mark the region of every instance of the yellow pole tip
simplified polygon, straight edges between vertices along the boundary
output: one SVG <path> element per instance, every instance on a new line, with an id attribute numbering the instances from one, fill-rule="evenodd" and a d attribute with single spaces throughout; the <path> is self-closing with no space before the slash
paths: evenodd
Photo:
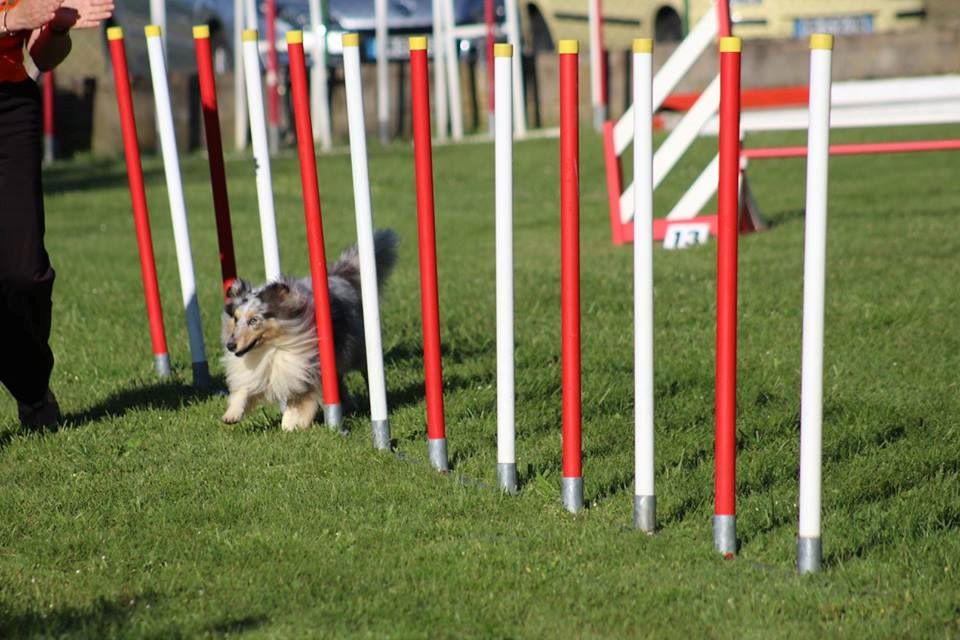
<path id="1" fill-rule="evenodd" d="M 303 32 L 299 30 L 291 30 L 286 33 L 286 42 L 289 44 L 303 44 Z"/>
<path id="2" fill-rule="evenodd" d="M 720 52 L 727 53 L 738 53 L 742 51 L 742 40 L 738 37 L 732 36 L 730 37 L 722 37 L 720 41 Z"/>
<path id="3" fill-rule="evenodd" d="M 653 40 L 648 38 L 639 38 L 633 40 L 633 53 L 652 53 L 653 49 Z"/>
<path id="4" fill-rule="evenodd" d="M 124 38 L 123 31 L 122 27 L 109 27 L 107 30 L 107 36 L 108 40 L 120 40 Z"/>
<path id="5" fill-rule="evenodd" d="M 256 42 L 258 39 L 258 31 L 251 29 L 247 29 L 242 32 L 242 41 L 247 42 Z"/>
<path id="6" fill-rule="evenodd" d="M 422 36 L 415 36 L 409 38 L 409 45 L 410 51 L 418 51 L 427 49 L 427 38 Z"/>
<path id="7" fill-rule="evenodd" d="M 813 34 L 810 39 L 810 48 L 812 49 L 833 50 L 834 39 L 833 35 L 827 34 Z"/>
<path id="8" fill-rule="evenodd" d="M 197 25 L 193 27 L 193 37 L 196 39 L 208 39 L 210 36 L 210 30 L 208 25 Z"/>
<path id="9" fill-rule="evenodd" d="M 494 45 L 494 53 L 495 57 L 513 57 L 513 48 L 512 44 L 504 43 L 498 43 Z"/>
<path id="10" fill-rule="evenodd" d="M 161 30 L 160 26 L 156 25 L 145 25 L 144 30 L 145 36 L 149 38 L 152 37 L 161 37 Z"/>
<path id="11" fill-rule="evenodd" d="M 558 52 L 561 54 L 579 54 L 579 41 L 574 39 L 571 40 L 560 40 L 558 46 Z"/>
<path id="12" fill-rule="evenodd" d="M 360 40 L 358 33 L 346 33 L 341 36 L 342 47 L 359 47 Z"/>

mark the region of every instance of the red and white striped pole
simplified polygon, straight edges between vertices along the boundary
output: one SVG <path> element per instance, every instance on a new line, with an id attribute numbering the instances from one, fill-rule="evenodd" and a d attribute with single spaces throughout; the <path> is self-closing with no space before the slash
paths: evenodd
<path id="1" fill-rule="evenodd" d="M 716 392 L 715 421 L 715 505 L 713 524 L 715 549 L 731 558 L 737 551 L 735 498 L 736 492 L 736 379 L 738 228 L 738 194 L 740 138 L 740 75 L 741 39 L 737 37 L 722 37 L 720 43 L 720 102 L 717 275 Z"/>
<path id="2" fill-rule="evenodd" d="M 266 78 L 266 83 L 268 95 L 268 121 L 269 143 L 271 153 L 276 153 L 279 148 L 280 99 L 279 94 L 279 66 L 276 42 L 276 15 L 277 11 L 276 0 L 264 0 L 265 22 L 265 28 L 267 43 Z"/>
<path id="3" fill-rule="evenodd" d="M 55 121 L 54 117 L 55 103 L 55 78 L 53 69 L 44 73 L 42 83 L 43 111 L 43 130 L 44 152 L 44 163 L 49 164 L 55 160 Z"/>
<path id="4" fill-rule="evenodd" d="M 561 288 L 562 412 L 562 503 L 567 510 L 574 513 L 583 509 L 583 486 L 581 456 L 581 384 L 580 313 L 579 178 L 579 94 L 578 85 L 579 45 L 577 40 L 560 40 L 559 45 L 560 104 Z"/>
<path id="5" fill-rule="evenodd" d="M 654 488 L 654 333 L 653 242 L 653 152 L 652 135 L 653 105 L 653 39 L 635 39 L 633 43 L 634 188 L 634 354 L 635 470 L 634 527 L 652 535 L 656 529 L 656 498 Z"/>
<path id="6" fill-rule="evenodd" d="M 198 25 L 193 28 L 202 110 L 207 146 L 209 167 L 213 197 L 223 289 L 224 294 L 237 276 L 229 203 L 224 164 L 222 140 L 218 110 L 218 105 L 210 39 L 210 30 L 208 25 Z"/>
<path id="7" fill-rule="evenodd" d="M 289 31 L 286 36 L 293 106 L 297 138 L 311 274 L 321 371 L 325 423 L 330 427 L 338 427 L 342 421 L 342 409 L 339 391 L 329 293 L 322 219 L 310 107 L 309 90 L 303 45 L 303 31 Z"/>
<path id="8" fill-rule="evenodd" d="M 121 27 L 110 27 L 107 31 L 108 44 L 111 55 L 129 185 L 140 260 L 141 274 L 144 289 L 155 368 L 160 377 L 168 377 L 171 372 L 160 299 L 146 196 L 125 50 L 123 31 Z"/>
<path id="9" fill-rule="evenodd" d="M 424 344 L 424 359 L 427 417 L 428 452 L 432 466 L 441 471 L 449 470 L 444 420 L 442 369 L 440 345 L 434 199 L 428 66 L 427 61 L 427 39 L 423 37 L 410 37 L 410 46 L 412 109 L 415 161 L 421 296 L 421 308 Z"/>
<path id="10" fill-rule="evenodd" d="M 798 569 L 801 574 L 820 571 L 822 552 L 821 539 L 823 351 L 829 145 L 831 94 L 831 75 L 833 36 L 824 34 L 816 34 L 811 37 L 809 116 L 806 186 L 802 354 L 799 491 Z"/>

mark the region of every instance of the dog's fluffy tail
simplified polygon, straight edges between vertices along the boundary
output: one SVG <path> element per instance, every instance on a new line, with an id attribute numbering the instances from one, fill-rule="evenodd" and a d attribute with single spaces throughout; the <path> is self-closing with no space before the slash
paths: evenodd
<path id="1" fill-rule="evenodd" d="M 391 229 L 382 229 L 374 231 L 374 239 L 375 259 L 377 272 L 378 288 L 382 287 L 392 271 L 397 261 L 397 248 L 399 244 L 399 236 Z M 336 262 L 329 267 L 328 272 L 329 276 L 338 276 L 346 280 L 358 291 L 361 287 L 360 278 L 359 255 L 357 245 L 353 245 L 344 251 Z"/>

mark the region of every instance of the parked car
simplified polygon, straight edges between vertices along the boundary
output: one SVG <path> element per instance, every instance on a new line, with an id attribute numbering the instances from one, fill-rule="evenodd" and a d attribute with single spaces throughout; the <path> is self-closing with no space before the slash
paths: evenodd
<path id="1" fill-rule="evenodd" d="M 919 25 L 926 14 L 924 0 L 745 0 L 731 0 L 730 12 L 735 34 L 747 38 L 761 37 L 782 38 L 804 37 L 813 31 L 828 32 L 836 34 L 892 31 Z M 602 0 L 605 46 L 610 49 L 628 49 L 634 37 L 651 37 L 660 42 L 679 41 L 704 13 L 713 9 L 710 0 Z M 540 51 L 553 49 L 559 39 L 574 38 L 586 42 L 589 38 L 586 0 L 520 0 L 521 19 L 528 48 Z"/>

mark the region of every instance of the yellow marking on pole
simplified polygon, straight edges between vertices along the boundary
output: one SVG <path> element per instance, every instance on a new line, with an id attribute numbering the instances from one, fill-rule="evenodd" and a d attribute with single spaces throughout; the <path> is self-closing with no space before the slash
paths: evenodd
<path id="1" fill-rule="evenodd" d="M 160 26 L 156 25 L 145 25 L 144 30 L 145 36 L 149 38 L 152 37 L 161 37 L 161 30 Z"/>
<path id="2" fill-rule="evenodd" d="M 409 45 L 410 51 L 427 50 L 427 38 L 421 36 L 409 37 Z"/>
<path id="3" fill-rule="evenodd" d="M 343 47 L 359 47 L 359 35 L 356 33 L 346 33 L 341 36 L 341 42 Z"/>
<path id="4" fill-rule="evenodd" d="M 122 27 L 109 27 L 107 30 L 107 37 L 109 41 L 117 40 L 121 40 L 124 38 L 123 31 Z"/>
<path id="5" fill-rule="evenodd" d="M 513 45 L 506 43 L 498 43 L 494 45 L 494 53 L 495 57 L 513 57 Z"/>
<path id="6" fill-rule="evenodd" d="M 827 34 L 821 34 L 813 34 L 810 39 L 810 49 L 833 50 L 834 39 L 833 35 Z"/>
<path id="7" fill-rule="evenodd" d="M 633 40 L 633 53 L 652 53 L 654 44 L 653 40 L 648 38 L 638 38 Z"/>
<path id="8" fill-rule="evenodd" d="M 193 37 L 196 39 L 208 39 L 210 36 L 210 30 L 208 25 L 197 25 L 193 27 Z"/>
<path id="9" fill-rule="evenodd" d="M 289 44 L 303 44 L 303 32 L 299 30 L 291 30 L 286 33 L 286 42 Z"/>
<path id="10" fill-rule="evenodd" d="M 579 44 L 578 40 L 573 39 L 571 40 L 560 40 L 558 46 L 558 52 L 561 54 L 579 54 Z"/>
<path id="11" fill-rule="evenodd" d="M 258 39 L 258 31 L 253 29 L 247 29 L 242 32 L 242 42 L 256 42 Z"/>
<path id="12" fill-rule="evenodd" d="M 723 37 L 720 41 L 720 52 L 725 53 L 740 53 L 742 50 L 742 40 L 738 37 Z"/>

